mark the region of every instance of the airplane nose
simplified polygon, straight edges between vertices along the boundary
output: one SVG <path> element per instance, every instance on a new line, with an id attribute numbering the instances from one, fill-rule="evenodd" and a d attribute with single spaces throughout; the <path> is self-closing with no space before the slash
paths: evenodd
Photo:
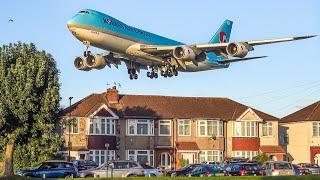
<path id="1" fill-rule="evenodd" d="M 68 19 L 67 26 L 69 30 L 72 26 L 73 22 L 73 21 L 71 18 L 69 21 Z"/>

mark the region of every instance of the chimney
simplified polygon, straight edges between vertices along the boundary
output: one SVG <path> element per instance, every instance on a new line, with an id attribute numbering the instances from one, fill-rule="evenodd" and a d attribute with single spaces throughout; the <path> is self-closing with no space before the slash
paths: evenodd
<path id="1" fill-rule="evenodd" d="M 118 103 L 119 98 L 118 91 L 116 87 L 116 86 L 111 87 L 113 88 L 108 88 L 105 96 L 108 103 L 110 104 L 114 104 Z"/>

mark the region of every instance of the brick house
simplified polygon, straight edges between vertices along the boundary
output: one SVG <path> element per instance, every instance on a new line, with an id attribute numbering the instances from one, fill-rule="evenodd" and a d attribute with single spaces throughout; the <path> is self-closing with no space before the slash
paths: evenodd
<path id="1" fill-rule="evenodd" d="M 241 104 L 226 98 L 182 97 L 137 95 L 126 95 L 118 94 L 117 88 L 112 88 L 101 94 L 91 94 L 65 110 L 65 117 L 76 117 L 77 122 L 71 129 L 72 154 L 74 158 L 92 159 L 99 163 L 105 162 L 106 158 L 115 159 L 130 159 L 150 164 L 156 167 L 179 168 L 179 159 L 183 159 L 190 163 L 196 163 L 206 161 L 221 161 L 226 157 L 243 157 L 252 158 L 263 151 L 275 159 L 282 160 L 285 152 L 278 144 L 278 119 L 265 113 Z M 111 144 L 107 152 L 104 143 Z M 68 141 L 68 133 L 64 131 L 66 142 Z"/>
<path id="2" fill-rule="evenodd" d="M 284 146 L 288 153 L 288 160 L 294 163 L 315 163 L 320 165 L 320 101 L 318 101 L 281 119 L 280 128 L 280 134 L 281 144 Z"/>

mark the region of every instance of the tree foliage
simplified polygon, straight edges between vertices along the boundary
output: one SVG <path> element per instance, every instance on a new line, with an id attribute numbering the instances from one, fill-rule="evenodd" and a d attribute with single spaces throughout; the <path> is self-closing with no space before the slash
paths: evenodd
<path id="1" fill-rule="evenodd" d="M 16 44 L 3 45 L 0 49 L 0 136 L 2 140 L 1 144 L 6 145 L 1 147 L 3 151 L 8 151 L 9 145 L 13 145 L 15 160 L 19 166 L 30 165 L 51 156 L 55 154 L 63 141 L 55 134 L 55 125 L 58 124 L 59 106 L 60 97 L 59 92 L 59 73 L 56 67 L 56 63 L 52 56 L 44 51 L 38 51 L 34 44 L 25 44 L 20 42 Z M 7 152 L 3 156 L 8 156 Z M 6 165 L 9 163 L 5 160 Z"/>
<path id="2" fill-rule="evenodd" d="M 260 164 L 264 164 L 265 162 L 270 160 L 270 157 L 265 153 L 261 153 L 256 156 L 252 158 L 254 159 L 252 160 L 255 160 L 259 162 Z"/>

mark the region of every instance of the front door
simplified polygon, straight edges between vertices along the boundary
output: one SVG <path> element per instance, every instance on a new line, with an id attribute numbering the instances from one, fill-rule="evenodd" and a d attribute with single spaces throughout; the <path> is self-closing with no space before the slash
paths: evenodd
<path id="1" fill-rule="evenodd" d="M 195 162 L 194 153 L 182 153 L 182 159 L 186 160 L 186 164 L 194 164 Z"/>

